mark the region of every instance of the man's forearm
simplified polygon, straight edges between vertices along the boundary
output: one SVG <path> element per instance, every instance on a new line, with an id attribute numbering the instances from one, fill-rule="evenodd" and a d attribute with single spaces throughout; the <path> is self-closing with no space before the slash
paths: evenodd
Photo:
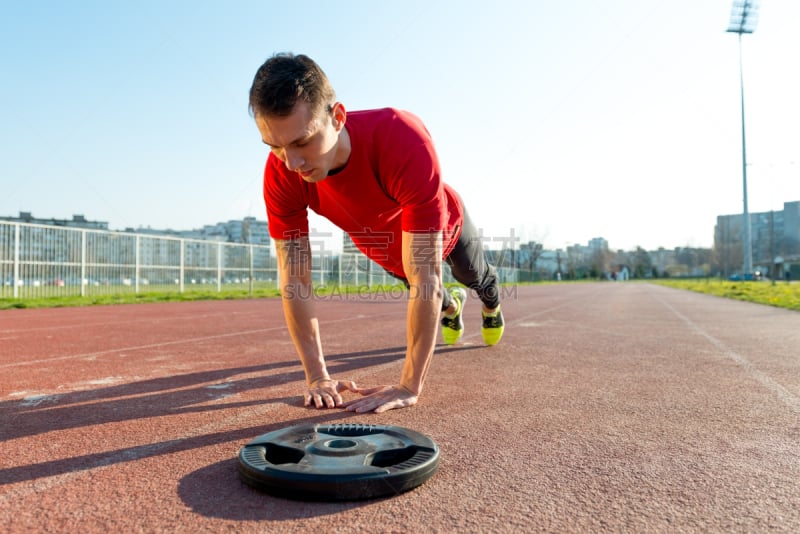
<path id="1" fill-rule="evenodd" d="M 322 349 L 318 320 L 316 316 L 314 304 L 310 297 L 295 298 L 283 297 L 283 307 L 288 329 L 294 343 L 297 352 L 305 371 L 307 383 L 310 385 L 318 380 L 329 378 Z"/>
<path id="2" fill-rule="evenodd" d="M 401 378 L 401 385 L 416 395 L 420 394 L 431 362 L 435 346 L 442 300 L 441 290 L 441 233 L 409 233 L 403 232 L 403 262 L 404 270 L 410 285 L 410 292 L 407 316 L 407 350 Z"/>
<path id="3" fill-rule="evenodd" d="M 307 238 L 300 238 L 296 240 L 276 241 L 283 310 L 288 329 L 305 371 L 307 381 L 309 385 L 318 380 L 329 378 L 324 359 L 318 322 L 313 295 L 313 287 L 310 274 L 311 252 Z"/>
<path id="4" fill-rule="evenodd" d="M 407 315 L 407 350 L 401 378 L 401 386 L 418 395 L 421 393 L 426 376 L 433 357 L 438 329 L 438 323 L 441 306 L 441 296 L 438 290 L 438 281 L 434 280 L 421 286 L 412 286 Z"/>

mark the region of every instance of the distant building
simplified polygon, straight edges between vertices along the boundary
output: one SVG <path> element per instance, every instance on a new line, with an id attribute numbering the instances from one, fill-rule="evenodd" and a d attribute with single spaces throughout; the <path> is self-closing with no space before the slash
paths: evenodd
<path id="1" fill-rule="evenodd" d="M 199 229 L 183 230 L 140 228 L 135 229 L 131 228 L 126 229 L 125 232 L 151 235 L 159 235 L 190 239 L 205 240 L 233 243 L 270 245 L 270 239 L 267 221 L 260 221 L 253 217 L 246 217 L 241 220 L 233 220 L 206 225 Z"/>
<path id="2" fill-rule="evenodd" d="M 536 267 L 538 271 L 547 275 L 548 278 L 559 279 L 564 276 L 565 272 L 566 256 L 563 250 L 559 249 L 554 251 L 550 250 L 542 250 L 537 259 L 536 260 Z"/>
<path id="3" fill-rule="evenodd" d="M 655 270 L 658 276 L 663 276 L 667 271 L 669 266 L 677 264 L 676 253 L 674 249 L 666 249 L 661 247 L 658 249 L 653 251 L 649 251 L 652 266 Z"/>
<path id="4" fill-rule="evenodd" d="M 349 235 L 345 232 L 343 232 L 342 237 L 342 247 L 343 253 L 348 254 L 353 254 L 360 253 L 360 250 L 356 246 Z"/>
<path id="5" fill-rule="evenodd" d="M 73 215 L 73 219 L 38 218 L 34 217 L 31 212 L 19 212 L 19 217 L 0 216 L 0 221 L 27 223 L 28 224 L 37 224 L 51 226 L 80 228 L 104 230 L 108 230 L 108 223 L 100 221 L 90 221 L 86 219 L 84 215 Z"/>
<path id="6" fill-rule="evenodd" d="M 588 247 L 591 253 L 601 253 L 607 251 L 609 248 L 608 241 L 601 237 L 597 237 L 589 240 Z"/>
<path id="7" fill-rule="evenodd" d="M 752 254 L 754 270 L 759 270 L 777 278 L 783 277 L 784 272 L 794 272 L 800 269 L 800 201 L 785 202 L 783 210 L 753 213 L 749 214 L 752 248 Z M 714 247 L 716 255 L 716 261 L 723 275 L 730 275 L 741 271 L 743 263 L 743 226 L 744 218 L 742 214 L 718 216 L 714 236 Z"/>
<path id="8" fill-rule="evenodd" d="M 178 231 L 170 229 L 136 228 L 126 228 L 123 232 L 157 236 L 164 236 L 180 238 L 218 241 L 232 243 L 270 245 L 270 239 L 267 221 L 260 221 L 253 217 L 246 217 L 241 220 L 233 220 L 207 225 L 202 228 L 182 231 Z M 0 216 L 0 221 L 15 222 L 48 226 L 80 228 L 99 230 L 109 230 L 108 222 L 87 220 L 84 215 L 73 215 L 73 219 L 40 218 L 34 217 L 31 212 L 20 212 L 18 217 L 8 216 Z"/>

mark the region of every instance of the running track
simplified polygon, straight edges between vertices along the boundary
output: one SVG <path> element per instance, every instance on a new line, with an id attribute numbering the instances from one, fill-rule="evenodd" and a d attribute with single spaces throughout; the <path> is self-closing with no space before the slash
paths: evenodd
<path id="1" fill-rule="evenodd" d="M 440 347 L 419 405 L 378 415 L 304 409 L 299 397 L 303 376 L 284 326 L 279 300 L 235 301 L 0 311 L 0 533 L 187 532 L 523 532 L 540 531 L 717 532 L 800 531 L 800 313 L 637 283 L 589 283 L 507 288 L 504 295 L 507 335 L 497 347 L 483 347 L 478 329 L 478 303 L 473 297 L 466 308 L 467 333 L 460 345 Z M 237 451 L 257 435 L 304 422 L 350 422 L 399 425 L 430 435 L 441 448 L 440 472 L 419 488 L 391 498 L 345 503 L 308 503 L 267 496 L 239 482 Z M 319 305 L 324 344 L 332 373 L 367 385 L 392 382 L 399 376 L 404 350 L 405 301 L 393 294 L 370 298 L 334 298 Z"/>

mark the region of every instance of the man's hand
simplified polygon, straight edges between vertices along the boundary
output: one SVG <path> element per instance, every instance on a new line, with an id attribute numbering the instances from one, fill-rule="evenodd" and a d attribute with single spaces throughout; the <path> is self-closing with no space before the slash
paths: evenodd
<path id="1" fill-rule="evenodd" d="M 304 406 L 308 407 L 312 405 L 319 409 L 324 407 L 331 408 L 343 406 L 343 400 L 340 393 L 347 390 L 359 393 L 359 389 L 353 381 L 340 381 L 332 379 L 321 379 L 313 382 L 304 395 Z"/>
<path id="2" fill-rule="evenodd" d="M 408 407 L 417 403 L 418 395 L 401 386 L 391 386 L 387 385 L 370 388 L 355 388 L 350 390 L 362 395 L 362 398 L 351 400 L 340 405 L 347 410 L 362 413 L 372 411 L 376 413 L 381 413 L 392 409 Z"/>

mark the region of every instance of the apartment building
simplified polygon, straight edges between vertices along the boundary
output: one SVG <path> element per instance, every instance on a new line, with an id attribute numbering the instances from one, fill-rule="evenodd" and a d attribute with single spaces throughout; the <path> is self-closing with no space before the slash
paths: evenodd
<path id="1" fill-rule="evenodd" d="M 775 278 L 785 278 L 787 273 L 792 280 L 800 277 L 800 201 L 784 202 L 783 209 L 749 214 L 752 248 L 752 254 L 754 271 L 759 271 Z M 725 275 L 730 275 L 741 271 L 744 253 L 743 225 L 744 219 L 743 214 L 718 215 L 715 230 L 714 246 L 717 263 Z"/>

